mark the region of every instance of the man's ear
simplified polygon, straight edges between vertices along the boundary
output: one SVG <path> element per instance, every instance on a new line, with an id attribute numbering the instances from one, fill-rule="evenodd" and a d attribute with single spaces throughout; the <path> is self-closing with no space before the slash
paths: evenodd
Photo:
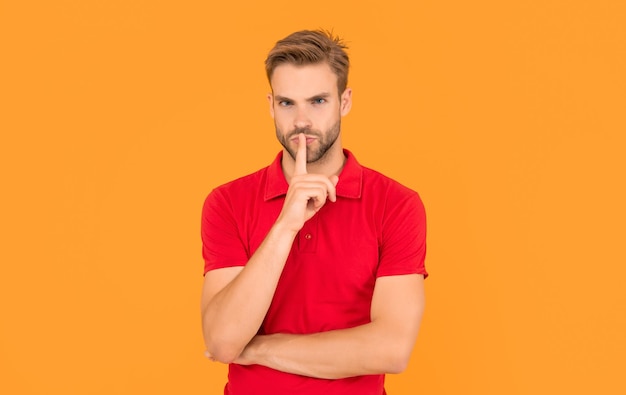
<path id="1" fill-rule="evenodd" d="M 351 108 L 352 104 L 352 92 L 351 88 L 346 88 L 343 93 L 342 92 L 341 99 L 340 110 L 341 116 L 344 116 L 348 114 Z"/>
<path id="2" fill-rule="evenodd" d="M 274 117 L 274 102 L 273 95 L 271 92 L 267 94 L 267 97 L 270 109 L 270 114 L 273 119 Z"/>

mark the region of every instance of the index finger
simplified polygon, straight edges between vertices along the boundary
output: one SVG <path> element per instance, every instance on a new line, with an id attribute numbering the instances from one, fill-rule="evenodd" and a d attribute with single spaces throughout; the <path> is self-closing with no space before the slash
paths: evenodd
<path id="1" fill-rule="evenodd" d="M 300 175 L 307 174 L 306 164 L 307 160 L 306 143 L 306 137 L 302 132 L 298 136 L 298 146 L 296 154 L 295 163 L 294 175 Z"/>

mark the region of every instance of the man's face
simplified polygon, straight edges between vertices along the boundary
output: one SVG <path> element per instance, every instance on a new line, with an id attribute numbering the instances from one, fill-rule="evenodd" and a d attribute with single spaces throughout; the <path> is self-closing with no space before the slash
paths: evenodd
<path id="1" fill-rule="evenodd" d="M 317 64 L 301 66 L 286 64 L 276 67 L 271 78 L 272 93 L 268 97 L 270 104 L 270 111 L 274 119 L 278 141 L 295 160 L 299 133 L 304 133 L 307 138 L 307 162 L 311 163 L 322 159 L 334 146 L 340 134 L 341 117 L 347 114 L 351 105 L 351 92 L 349 88 L 339 96 L 337 85 L 337 77 L 326 62 Z"/>

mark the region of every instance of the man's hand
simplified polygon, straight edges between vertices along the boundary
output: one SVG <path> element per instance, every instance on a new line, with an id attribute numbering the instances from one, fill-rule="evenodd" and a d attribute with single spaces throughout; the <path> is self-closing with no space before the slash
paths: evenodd
<path id="1" fill-rule="evenodd" d="M 299 134 L 298 149 L 296 153 L 294 172 L 289 183 L 289 187 L 282 210 L 277 221 L 288 229 L 292 230 L 296 232 L 300 230 L 306 221 L 312 217 L 326 203 L 327 199 L 333 202 L 336 202 L 336 185 L 338 181 L 338 176 L 328 177 L 324 175 L 316 174 L 308 174 L 306 166 L 307 158 L 306 138 L 304 134 Z"/>

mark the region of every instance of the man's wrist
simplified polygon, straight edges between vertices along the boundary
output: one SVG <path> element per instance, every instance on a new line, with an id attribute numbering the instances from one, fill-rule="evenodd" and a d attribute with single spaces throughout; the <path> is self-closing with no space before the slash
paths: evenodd
<path id="1" fill-rule="evenodd" d="M 296 230 L 288 226 L 287 226 L 278 219 L 274 224 L 270 232 L 274 233 L 278 236 L 283 236 L 295 239 L 296 236 L 299 230 Z"/>

